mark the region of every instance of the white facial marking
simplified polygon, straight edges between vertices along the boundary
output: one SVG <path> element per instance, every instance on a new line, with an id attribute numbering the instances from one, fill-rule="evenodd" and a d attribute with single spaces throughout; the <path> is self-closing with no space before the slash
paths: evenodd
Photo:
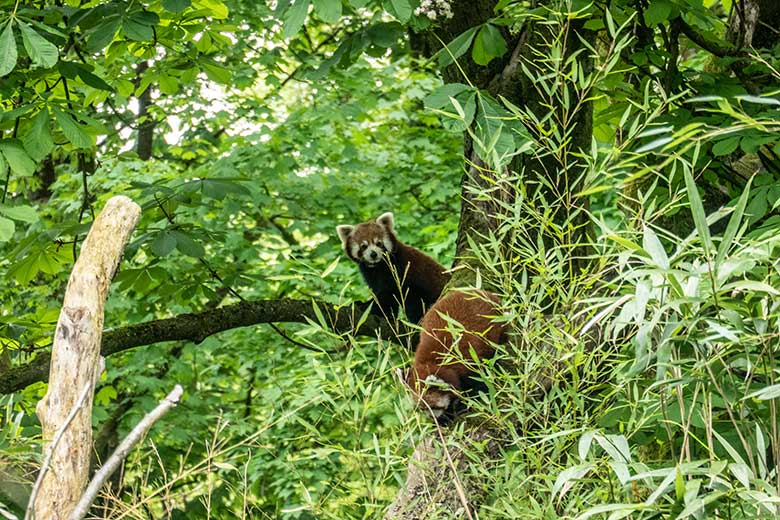
<path id="1" fill-rule="evenodd" d="M 358 256 L 360 245 L 354 242 L 353 241 L 350 245 L 350 252 L 349 250 L 350 257 L 354 258 L 358 258 Z"/>
<path id="2" fill-rule="evenodd" d="M 446 410 L 449 406 L 451 402 L 451 396 L 448 394 L 442 394 L 439 398 L 434 401 L 436 402 L 430 403 L 432 408 Z"/>
<path id="3" fill-rule="evenodd" d="M 432 415 L 434 418 L 438 418 L 442 416 L 443 415 L 445 410 L 443 409 L 432 408 L 430 411 Z"/>
<path id="4" fill-rule="evenodd" d="M 393 251 L 393 244 L 388 234 L 385 234 L 382 240 L 384 246 L 387 252 L 392 253 Z"/>
<path id="5" fill-rule="evenodd" d="M 384 255 L 384 251 L 381 247 L 371 244 L 366 247 L 363 252 L 362 259 L 366 264 L 372 265 L 380 263 L 383 259 Z"/>
<path id="6" fill-rule="evenodd" d="M 425 383 L 438 383 L 442 384 L 447 385 L 447 384 L 444 380 L 437 376 L 433 374 L 429 374 L 424 380 Z"/>

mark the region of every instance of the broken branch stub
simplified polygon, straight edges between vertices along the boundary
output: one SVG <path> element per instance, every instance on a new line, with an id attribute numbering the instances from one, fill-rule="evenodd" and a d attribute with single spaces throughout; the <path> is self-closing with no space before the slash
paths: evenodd
<path id="1" fill-rule="evenodd" d="M 140 216 L 140 207 L 127 197 L 119 196 L 111 198 L 94 222 L 82 246 L 80 254 L 71 273 L 53 340 L 48 391 L 36 408 L 43 429 L 44 453 L 50 450 L 53 436 L 64 422 L 77 400 L 79 391 L 87 385 L 91 388 L 83 404 L 51 453 L 49 470 L 43 479 L 34 504 L 34 518 L 41 520 L 54 520 L 67 519 L 80 497 L 87 482 L 92 444 L 91 416 L 94 387 L 100 368 L 100 348 L 104 317 L 104 306 L 110 283 L 116 271 L 126 244 Z"/>

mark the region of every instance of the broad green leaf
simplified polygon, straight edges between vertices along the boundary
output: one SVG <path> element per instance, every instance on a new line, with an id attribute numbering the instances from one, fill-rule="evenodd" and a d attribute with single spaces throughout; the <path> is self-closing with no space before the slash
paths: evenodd
<path id="1" fill-rule="evenodd" d="M 289 38 L 297 34 L 303 25 L 306 19 L 310 2 L 310 0 L 295 0 L 294 4 L 287 10 L 284 16 L 283 35 L 284 38 Z"/>
<path id="2" fill-rule="evenodd" d="M 16 44 L 13 32 L 13 20 L 9 20 L 0 37 L 0 77 L 7 75 L 15 68 L 17 61 L 17 51 Z"/>
<path id="3" fill-rule="evenodd" d="M 170 233 L 175 236 L 176 244 L 176 248 L 185 255 L 197 258 L 201 258 L 206 255 L 203 246 L 184 233 L 177 231 L 175 231 Z"/>
<path id="4" fill-rule="evenodd" d="M 740 138 L 739 136 L 735 136 L 717 142 L 712 146 L 712 151 L 715 156 L 722 156 L 727 155 L 735 151 L 739 144 Z"/>
<path id="5" fill-rule="evenodd" d="M 24 46 L 33 63 L 44 68 L 51 68 L 56 64 L 59 58 L 59 53 L 57 47 L 39 34 L 25 23 L 19 20 L 18 24 L 22 35 Z"/>
<path id="6" fill-rule="evenodd" d="M 12 238 L 15 230 L 15 225 L 13 221 L 3 217 L 0 217 L 0 242 L 6 242 Z"/>
<path id="7" fill-rule="evenodd" d="M 668 19 L 672 11 L 672 7 L 670 3 L 665 0 L 652 0 L 644 11 L 645 22 L 648 26 L 652 27 L 664 22 Z"/>
<path id="8" fill-rule="evenodd" d="M 35 170 L 35 162 L 29 156 L 19 140 L 15 139 L 4 139 L 0 141 L 0 151 L 14 173 L 21 176 L 30 176 L 34 174 Z"/>
<path id="9" fill-rule="evenodd" d="M 683 172 L 691 210 L 695 226 L 707 256 L 709 256 L 712 245 L 709 229 L 706 220 L 706 214 L 696 185 L 692 175 L 690 169 L 686 167 Z"/>
<path id="10" fill-rule="evenodd" d="M 231 71 L 223 66 L 213 62 L 203 62 L 202 65 L 204 71 L 209 79 L 223 85 L 230 85 L 232 81 L 232 75 Z"/>
<path id="11" fill-rule="evenodd" d="M 472 27 L 462 33 L 445 46 L 434 55 L 434 58 L 438 57 L 438 63 L 441 68 L 445 67 L 452 63 L 466 53 L 471 45 L 478 28 L 479 27 Z"/>
<path id="12" fill-rule="evenodd" d="M 372 25 L 367 29 L 367 33 L 372 43 L 378 47 L 387 48 L 397 43 L 399 39 L 402 39 L 405 35 L 403 27 L 397 22 L 391 22 L 387 23 L 380 23 Z"/>
<path id="13" fill-rule="evenodd" d="M 150 243 L 150 248 L 155 255 L 159 257 L 166 257 L 177 245 L 177 237 L 172 233 L 163 230 L 162 232 L 158 233 L 155 239 Z"/>
<path id="14" fill-rule="evenodd" d="M 73 119 L 66 113 L 54 105 L 52 109 L 55 115 L 56 120 L 66 138 L 70 141 L 73 146 L 78 149 L 85 149 L 92 148 L 94 144 L 91 136 L 86 132 L 82 126 Z"/>
<path id="15" fill-rule="evenodd" d="M 471 87 L 458 83 L 447 83 L 438 88 L 424 99 L 424 103 L 427 108 L 440 109 L 449 108 L 451 105 L 450 98 L 454 98 L 459 94 L 466 91 L 471 90 Z"/>
<path id="16" fill-rule="evenodd" d="M 48 110 L 45 106 L 38 113 L 35 117 L 31 126 L 23 138 L 24 146 L 31 158 L 36 161 L 40 161 L 46 157 L 54 149 L 54 143 L 51 136 L 50 123 L 50 118 Z"/>
<path id="17" fill-rule="evenodd" d="M 162 73 L 159 77 L 159 87 L 161 92 L 168 95 L 174 95 L 178 90 L 178 80 L 174 77 Z"/>
<path id="18" fill-rule="evenodd" d="M 88 52 L 94 53 L 105 48 L 114 38 L 122 20 L 118 14 L 105 17 L 98 26 L 91 30 L 87 38 L 86 48 Z"/>
<path id="19" fill-rule="evenodd" d="M 503 56 L 507 51 L 507 46 L 505 41 L 498 28 L 493 25 L 488 23 L 483 26 L 477 34 L 472 51 L 472 57 L 475 63 L 482 65 L 486 65 L 495 58 Z"/>
<path id="20" fill-rule="evenodd" d="M 412 7 L 409 0 L 383 0 L 383 6 L 386 11 L 402 23 L 408 22 L 412 15 Z"/>
<path id="21" fill-rule="evenodd" d="M 231 181 L 218 179 L 204 179 L 201 183 L 202 192 L 204 196 L 214 198 L 220 200 L 224 199 L 226 195 L 231 193 L 241 195 L 247 195 L 249 192 L 246 187 L 239 183 Z"/>
<path id="22" fill-rule="evenodd" d="M 0 206 L 0 213 L 11 219 L 28 223 L 33 223 L 38 221 L 38 215 L 34 208 L 24 205 L 22 206 Z"/>
<path id="23" fill-rule="evenodd" d="M 728 224 L 718 248 L 715 263 L 716 266 L 720 265 L 730 248 L 740 226 L 742 226 L 745 209 L 750 192 L 750 187 L 752 182 L 752 178 L 747 182 L 730 218 Z"/>
<path id="24" fill-rule="evenodd" d="M 191 5 L 191 0 L 163 0 L 162 4 L 165 9 L 171 12 L 175 13 L 179 13 Z"/>
<path id="25" fill-rule="evenodd" d="M 341 17 L 342 11 L 342 5 L 341 0 L 314 0 L 314 6 L 315 12 L 322 21 L 332 24 L 338 22 Z"/>
<path id="26" fill-rule="evenodd" d="M 89 71 L 84 68 L 80 68 L 78 73 L 78 77 L 87 85 L 94 88 L 111 92 L 115 91 L 112 87 L 107 83 L 103 79 Z"/>
<path id="27" fill-rule="evenodd" d="M 149 41 L 153 39 L 154 33 L 152 26 L 145 23 L 135 18 L 132 17 L 123 19 L 122 24 L 123 31 L 126 37 L 132 40 L 141 41 Z"/>
<path id="28" fill-rule="evenodd" d="M 220 0 L 193 0 L 193 6 L 199 9 L 205 9 L 209 11 L 212 17 L 219 20 L 223 20 L 227 18 L 229 14 L 229 8 Z"/>

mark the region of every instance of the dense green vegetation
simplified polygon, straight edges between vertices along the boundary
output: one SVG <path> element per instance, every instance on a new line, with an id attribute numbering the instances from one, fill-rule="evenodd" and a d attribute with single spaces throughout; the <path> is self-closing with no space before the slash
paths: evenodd
<path id="1" fill-rule="evenodd" d="M 44 369 L 70 268 L 95 215 L 110 197 L 125 193 L 144 209 L 107 301 L 106 325 L 109 330 L 255 300 L 316 302 L 312 315 L 228 330 L 193 341 L 148 342 L 110 354 L 95 393 L 95 459 L 103 460 L 136 422 L 178 382 L 186 389 L 182 403 L 162 420 L 131 457 L 93 513 L 106 518 L 381 518 L 404 484 L 410 455 L 423 438 L 435 441 L 427 518 L 468 515 L 435 496 L 438 489 L 464 484 L 471 516 L 482 518 L 768 518 L 780 513 L 777 335 L 780 325 L 780 110 L 780 11 L 772 0 L 671 0 L 553 1 L 283 0 L 265 3 L 211 0 L 0 1 L 0 277 L 0 493 L 0 513 L 21 515 L 42 456 L 35 404 L 45 393 L 44 370 L 22 377 L 30 366 Z M 394 338 L 332 330 L 323 306 L 368 300 L 369 292 L 341 250 L 334 226 L 366 220 L 393 210 L 399 237 L 455 269 L 454 285 L 489 286 L 501 295 L 513 340 L 479 370 L 488 390 L 468 397 L 469 413 L 444 431 L 414 409 L 394 371 L 412 359 L 403 327 Z"/>

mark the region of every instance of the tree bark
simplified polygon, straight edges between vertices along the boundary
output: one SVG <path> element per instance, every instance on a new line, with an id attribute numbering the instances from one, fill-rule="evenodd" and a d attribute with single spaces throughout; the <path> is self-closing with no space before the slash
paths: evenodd
<path id="1" fill-rule="evenodd" d="M 106 356 L 137 347 L 167 341 L 191 341 L 197 343 L 216 333 L 240 327 L 266 323 L 306 323 L 317 320 L 316 307 L 325 318 L 334 332 L 341 333 L 350 332 L 361 335 L 377 336 L 391 340 L 398 340 L 399 334 L 388 321 L 372 315 L 359 327 L 355 327 L 361 314 L 359 309 L 351 307 L 340 308 L 328 303 L 302 300 L 285 299 L 246 301 L 194 314 L 183 314 L 176 317 L 145 322 L 107 331 L 103 335 L 101 353 Z M 45 381 L 49 371 L 50 357 L 49 353 L 42 353 L 29 363 L 19 366 L 0 376 L 0 395 L 18 391 L 38 381 Z"/>
<path id="2" fill-rule="evenodd" d="M 562 244 L 544 235 L 545 244 L 564 247 L 587 242 L 590 233 L 587 198 L 576 198 L 576 193 L 582 190 L 585 170 L 577 154 L 590 149 L 592 137 L 592 103 L 576 99 L 576 87 L 561 84 L 554 100 L 547 98 L 543 90 L 523 74 L 521 63 L 533 70 L 539 60 L 548 55 L 546 45 L 555 30 L 563 32 L 566 43 L 559 59 L 564 60 L 582 48 L 580 38 L 586 37 L 581 20 L 564 25 L 528 24 L 517 36 L 501 31 L 508 45 L 508 53 L 480 68 L 468 55 L 442 71 L 444 82 L 465 82 L 464 74 L 470 83 L 496 98 L 500 96 L 534 115 L 541 122 L 549 111 L 555 111 L 546 125 L 556 125 L 569 132 L 562 152 L 535 152 L 517 159 L 507 168 L 516 170 L 528 193 L 536 190 L 554 212 L 554 222 L 569 230 Z M 416 446 L 410 462 L 406 481 L 386 513 L 385 519 L 401 520 L 426 518 L 442 513 L 461 518 L 471 518 L 484 496 L 483 483 L 459 477 L 469 462 L 462 451 L 451 453 L 451 460 L 445 460 L 441 453 L 447 442 L 427 437 Z M 499 202 L 514 204 L 519 186 L 510 186 L 499 178 L 505 173 L 486 168 L 473 149 L 472 141 L 466 136 L 464 140 L 464 154 L 467 166 L 462 178 L 461 210 L 456 251 L 456 264 L 465 263 L 468 268 L 455 271 L 449 287 L 475 284 L 475 270 L 479 268 L 470 252 L 470 242 L 480 243 L 486 234 L 497 231 Z M 432 34 L 416 36 L 412 41 L 420 53 L 430 55 L 441 47 L 439 39 L 447 43 L 464 31 L 494 16 L 495 1 L 456 1 L 451 5 L 455 16 Z M 485 464 L 499 459 L 501 443 L 489 427 L 482 424 L 466 424 L 464 442 L 484 448 Z M 569 270 L 574 274 L 585 264 L 585 247 L 567 249 L 570 260 Z M 585 74 L 591 72 L 592 60 L 585 50 L 577 61 Z M 569 111 L 564 111 L 562 98 L 567 94 Z M 538 231 L 529 229 L 531 236 Z"/>
<path id="3" fill-rule="evenodd" d="M 138 125 L 136 147 L 136 152 L 141 160 L 147 160 L 151 158 L 153 149 L 154 131 L 156 123 L 149 113 L 149 108 L 153 105 L 152 96 L 152 86 L 150 85 L 137 97 L 138 103 L 138 112 L 137 117 Z M 149 63 L 145 61 L 138 64 L 136 69 L 138 81 L 140 83 L 144 72 L 148 71 Z"/>
<path id="4" fill-rule="evenodd" d="M 42 520 L 66 519 L 74 508 L 87 482 L 92 444 L 92 400 L 98 372 L 104 308 L 109 286 L 121 259 L 124 248 L 140 216 L 140 207 L 126 197 L 114 197 L 108 201 L 104 209 L 92 225 L 70 277 L 58 323 L 55 331 L 48 391 L 36 408 L 42 425 L 45 451 L 52 450 L 50 469 L 43 478 L 33 505 L 35 518 Z M 73 417 L 72 422 L 63 430 L 66 418 L 71 414 L 80 392 L 88 386 L 89 390 L 83 404 Z M 62 430 L 62 435 L 55 447 L 51 445 L 53 434 Z"/>

